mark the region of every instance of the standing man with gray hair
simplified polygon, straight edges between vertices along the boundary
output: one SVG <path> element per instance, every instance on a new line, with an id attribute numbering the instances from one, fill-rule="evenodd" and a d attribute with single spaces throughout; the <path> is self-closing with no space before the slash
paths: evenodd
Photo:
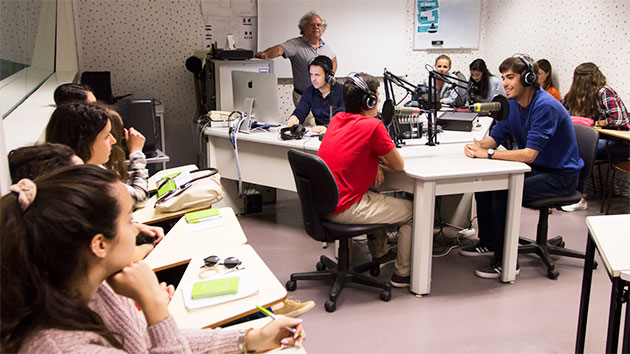
<path id="1" fill-rule="evenodd" d="M 333 72 L 336 72 L 337 66 L 337 61 L 336 56 L 332 50 L 321 38 L 327 26 L 326 22 L 314 11 L 308 11 L 300 20 L 298 25 L 301 36 L 290 39 L 281 44 L 269 48 L 261 52 L 256 53 L 255 57 L 263 59 L 271 59 L 280 56 L 290 59 L 292 68 L 294 89 L 293 94 L 293 100 L 296 107 L 305 89 L 311 85 L 309 74 L 309 61 L 320 55 L 326 56 L 332 59 L 333 65 Z"/>

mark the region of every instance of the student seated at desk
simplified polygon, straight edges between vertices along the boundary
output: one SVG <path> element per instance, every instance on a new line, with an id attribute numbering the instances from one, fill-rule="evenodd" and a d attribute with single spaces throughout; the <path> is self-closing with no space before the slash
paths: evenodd
<path id="1" fill-rule="evenodd" d="M 58 106 L 68 103 L 77 101 L 82 102 L 94 103 L 98 101 L 90 88 L 86 85 L 75 83 L 68 83 L 60 85 L 56 88 L 53 95 L 55 103 Z"/>
<path id="2" fill-rule="evenodd" d="M 72 102 L 59 107 L 54 111 L 46 128 L 46 141 L 63 144 L 73 148 L 77 155 L 86 163 L 104 166 L 117 172 L 122 180 L 126 182 L 127 189 L 134 199 L 137 207 L 148 198 L 148 172 L 146 168 L 146 159 L 142 149 L 145 139 L 143 135 L 134 129 L 124 130 L 127 145 L 129 149 L 131 163 L 127 175 L 120 169 L 120 165 L 124 163 L 124 156 L 120 156 L 119 149 L 115 149 L 112 157 L 112 147 L 119 139 L 115 139 L 114 135 L 122 136 L 122 118 L 111 108 L 83 102 Z"/>
<path id="3" fill-rule="evenodd" d="M 342 94 L 342 85 L 336 82 L 332 68 L 332 59 L 322 55 L 314 58 L 309 62 L 309 67 L 310 79 L 312 84 L 305 89 L 297 107 L 293 112 L 288 121 L 288 127 L 292 126 L 296 124 L 303 124 L 311 111 L 315 121 L 315 126 L 311 129 L 313 133 L 321 134 L 325 133 L 331 118 L 336 114 L 344 111 L 344 106 Z"/>
<path id="4" fill-rule="evenodd" d="M 523 203 L 540 199 L 571 194 L 576 191 L 579 174 L 584 164 L 578 153 L 577 141 L 571 119 L 567 111 L 558 100 L 540 87 L 536 78 L 537 68 L 530 58 L 521 55 L 505 59 L 499 67 L 509 104 L 509 114 L 506 120 L 497 123 L 488 137 L 465 146 L 464 152 L 468 157 L 496 159 L 525 162 L 530 165 L 532 171 L 525 174 L 523 189 Z M 495 255 L 489 265 L 476 270 L 476 275 L 483 278 L 500 278 L 502 271 L 502 262 L 508 190 L 475 193 L 479 231 L 480 244 L 460 249 L 460 253 L 465 256 Z M 514 150 L 493 150 L 504 142 L 512 136 L 519 148 Z M 516 275 L 520 271 L 517 263 Z"/>
<path id="5" fill-rule="evenodd" d="M 150 352 L 173 353 L 231 353 L 269 350 L 280 346 L 287 347 L 305 339 L 301 320 L 284 317 L 271 322 L 261 329 L 237 330 L 180 330 L 168 310 L 168 303 L 174 291 L 173 287 L 160 284 L 152 270 L 145 263 L 131 261 L 137 230 L 131 219 L 133 202 L 125 187 L 113 173 L 95 166 L 82 165 L 63 168 L 34 182 L 24 179 L 9 188 L 11 192 L 1 198 L 0 268 L 1 344 L 3 352 L 54 353 L 101 353 L 112 352 L 145 353 Z M 286 326 L 297 328 L 296 337 L 288 330 Z"/>
<path id="6" fill-rule="evenodd" d="M 456 86 L 445 82 L 438 77 L 435 78 L 436 85 L 435 89 L 438 94 L 439 99 L 441 104 L 450 105 L 454 105 L 458 97 Z M 451 67 L 451 60 L 449 56 L 443 54 L 436 58 L 434 70 L 438 72 L 444 74 L 449 74 Z"/>
<path id="7" fill-rule="evenodd" d="M 382 229 L 374 233 L 373 238 L 368 238 L 368 246 L 374 261 L 383 264 L 395 261 L 395 270 L 391 278 L 391 284 L 396 287 L 408 287 L 410 283 L 412 208 L 411 201 L 387 196 L 368 190 L 372 184 L 378 188 L 384 181 L 383 168 L 399 171 L 403 171 L 405 163 L 382 122 L 376 117 L 378 106 L 378 81 L 373 77 L 364 73 L 354 73 L 344 81 L 343 95 L 346 111 L 336 114 L 331 121 L 317 154 L 327 164 L 335 179 L 339 192 L 339 201 L 336 209 L 328 218 L 333 222 L 350 224 L 379 223 L 388 223 L 397 224 L 400 228 L 397 254 L 388 248 L 388 237 Z"/>
<path id="8" fill-rule="evenodd" d="M 470 75 L 469 81 L 473 84 L 469 92 L 469 96 L 467 100 L 472 103 L 492 102 L 493 98 L 498 95 L 505 95 L 502 83 L 500 79 L 490 73 L 483 59 L 476 59 L 469 65 Z"/>
<path id="9" fill-rule="evenodd" d="M 563 100 L 565 106 L 573 116 L 579 116 L 594 119 L 596 125 L 606 129 L 629 130 L 630 122 L 628 112 L 617 92 L 606 84 L 606 78 L 595 63 L 587 62 L 575 67 L 571 88 Z M 627 160 L 630 156 L 630 150 L 627 143 L 615 140 L 599 139 L 596 160 L 608 160 L 608 153 L 613 161 Z M 586 192 L 586 182 L 582 191 L 583 197 L 577 204 L 561 207 L 565 211 L 571 211 L 587 209 Z"/>
<path id="10" fill-rule="evenodd" d="M 57 169 L 73 165 L 83 165 L 82 159 L 78 157 L 70 147 L 60 144 L 48 143 L 38 144 L 38 145 L 22 147 L 11 151 L 8 155 L 8 160 L 12 182 L 16 182 L 25 178 L 33 180 L 46 174 L 54 172 Z M 139 261 L 145 258 L 149 252 L 153 250 L 155 244 L 159 243 L 164 236 L 164 230 L 160 227 L 152 226 L 141 224 L 136 225 L 139 231 L 137 246 L 134 251 L 133 259 Z M 153 243 L 146 243 L 145 238 L 154 239 Z"/>
<path id="11" fill-rule="evenodd" d="M 561 96 L 558 90 L 554 87 L 552 79 L 552 67 L 550 63 L 547 59 L 541 59 L 536 62 L 539 68 L 538 71 L 538 81 L 541 86 L 546 91 L 559 101 L 563 101 L 562 100 Z"/>

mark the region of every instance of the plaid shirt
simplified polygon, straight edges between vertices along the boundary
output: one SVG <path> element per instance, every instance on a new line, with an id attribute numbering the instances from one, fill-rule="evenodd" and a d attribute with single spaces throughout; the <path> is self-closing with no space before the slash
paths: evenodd
<path id="1" fill-rule="evenodd" d="M 597 120 L 601 120 L 605 119 L 606 124 L 606 128 L 625 130 L 630 130 L 630 123 L 627 109 L 617 93 L 612 88 L 605 86 L 598 91 L 598 107 L 599 111 L 596 118 Z"/>

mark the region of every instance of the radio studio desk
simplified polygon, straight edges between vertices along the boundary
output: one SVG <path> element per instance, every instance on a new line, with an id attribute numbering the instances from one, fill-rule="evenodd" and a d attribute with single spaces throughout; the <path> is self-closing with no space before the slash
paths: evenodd
<path id="1" fill-rule="evenodd" d="M 432 256 L 434 209 L 436 196 L 495 190 L 508 190 L 508 202 L 506 226 L 506 239 L 504 252 L 502 282 L 515 282 L 524 172 L 531 171 L 525 163 L 486 159 L 470 159 L 464 155 L 464 144 L 473 142 L 473 138 L 480 140 L 486 136 L 492 121 L 489 117 L 480 117 L 481 126 L 470 132 L 446 131 L 438 135 L 439 146 L 425 146 L 426 138 L 408 141 L 408 145 L 399 149 L 405 161 L 405 172 L 387 174 L 384 187 L 394 188 L 414 193 L 414 218 L 412 244 L 411 292 L 421 295 L 430 293 Z M 253 132 L 249 134 L 238 133 L 237 143 L 242 181 L 292 191 L 296 190 L 287 155 L 288 150 L 295 149 L 315 154 L 321 142 L 316 138 L 282 141 L 276 132 Z M 217 167 L 223 178 L 238 180 L 238 174 L 235 162 L 235 154 L 229 139 L 227 127 L 205 128 L 207 140 L 208 166 Z M 225 183 L 227 202 L 237 203 L 239 199 L 236 190 Z"/>

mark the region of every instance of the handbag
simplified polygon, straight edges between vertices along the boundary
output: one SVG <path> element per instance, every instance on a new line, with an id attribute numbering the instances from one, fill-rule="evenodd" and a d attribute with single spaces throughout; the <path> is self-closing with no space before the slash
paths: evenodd
<path id="1" fill-rule="evenodd" d="M 155 203 L 155 210 L 162 212 L 173 212 L 185 209 L 190 209 L 204 207 L 208 207 L 224 198 L 224 190 L 220 181 L 220 175 L 216 168 L 206 168 L 190 171 L 190 180 L 180 185 L 176 185 L 174 181 L 176 177 L 169 177 L 157 183 L 158 190 L 170 183 L 172 187 L 158 197 Z"/>

